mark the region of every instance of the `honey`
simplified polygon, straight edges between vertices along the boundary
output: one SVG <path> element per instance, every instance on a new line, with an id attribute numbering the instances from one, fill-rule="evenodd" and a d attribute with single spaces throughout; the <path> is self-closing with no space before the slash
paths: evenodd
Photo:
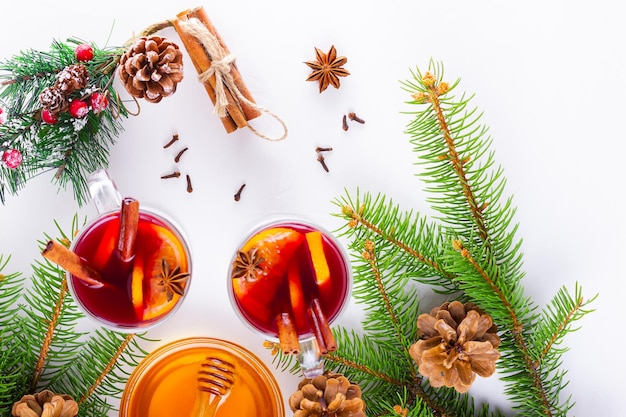
<path id="1" fill-rule="evenodd" d="M 205 338 L 190 338 L 171 343 L 158 349 L 147 356 L 132 373 L 122 396 L 120 407 L 120 417 L 157 417 L 190 416 L 199 391 L 197 379 L 201 363 L 209 356 L 234 365 L 234 382 L 226 394 L 222 396 L 215 417 L 235 416 L 242 417 L 273 416 L 284 417 L 284 408 L 283 399 L 275 379 L 266 366 L 255 356 L 244 348 L 232 343 L 217 339 Z"/>

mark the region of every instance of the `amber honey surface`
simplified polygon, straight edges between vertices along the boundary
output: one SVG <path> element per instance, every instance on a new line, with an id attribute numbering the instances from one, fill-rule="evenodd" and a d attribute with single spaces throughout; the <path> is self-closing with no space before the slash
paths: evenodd
<path id="1" fill-rule="evenodd" d="M 236 416 L 240 417 L 273 416 L 280 417 L 284 416 L 284 408 L 282 396 L 275 380 L 268 368 L 253 354 L 240 346 L 219 339 L 201 338 L 192 338 L 175 342 L 158 349 L 146 357 L 133 372 L 124 391 L 120 407 L 120 417 L 155 417 L 190 416 L 198 393 L 198 385 L 197 378 L 200 365 L 206 357 L 214 357 L 234 365 L 234 383 L 228 393 L 222 397 L 215 417 Z"/>

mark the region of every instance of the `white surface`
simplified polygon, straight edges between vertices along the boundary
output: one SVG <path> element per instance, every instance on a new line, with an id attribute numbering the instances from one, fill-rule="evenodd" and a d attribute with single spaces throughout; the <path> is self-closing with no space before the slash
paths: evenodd
<path id="1" fill-rule="evenodd" d="M 595 312 L 580 322 L 583 329 L 565 338 L 570 350 L 563 359 L 571 382 L 565 391 L 576 401 L 571 416 L 620 416 L 624 363 L 620 357 L 625 341 L 620 307 L 624 296 L 625 223 L 621 204 L 623 161 L 626 146 L 621 122 L 624 116 L 626 35 L 618 2 L 534 1 L 519 3 L 491 1 L 453 2 L 398 1 L 369 6 L 362 2 L 321 1 L 309 3 L 281 1 L 248 2 L 236 0 L 198 3 L 130 1 L 84 2 L 22 0 L 3 3 L 0 30 L 0 57 L 8 57 L 24 48 L 47 49 L 52 40 L 75 36 L 100 44 L 119 45 L 145 26 L 174 16 L 181 11 L 202 4 L 237 60 L 242 76 L 258 103 L 278 114 L 289 125 L 289 137 L 281 143 L 268 143 L 246 130 L 227 135 L 212 111 L 213 107 L 186 56 L 186 76 L 175 95 L 154 106 L 142 101 L 141 115 L 124 121 L 125 131 L 111 150 L 110 171 L 122 192 L 173 214 L 187 231 L 195 255 L 192 292 L 176 316 L 150 334 L 164 342 L 190 336 L 221 337 L 244 345 L 270 364 L 270 355 L 261 345 L 261 339 L 236 320 L 225 295 L 226 269 L 233 249 L 249 225 L 265 213 L 290 212 L 309 216 L 331 230 L 339 225 L 331 200 L 359 187 L 364 191 L 383 192 L 407 210 L 428 211 L 405 129 L 411 117 L 400 113 L 412 110 L 398 81 L 409 79 L 412 67 L 426 68 L 430 58 L 443 62 L 449 82 L 461 77 L 459 92 L 477 93 L 473 104 L 485 112 L 483 122 L 491 128 L 497 158 L 508 178 L 507 193 L 514 194 L 525 259 L 526 291 L 541 307 L 564 284 L 571 289 L 579 281 L 587 298 L 599 293 Z M 0 253 L 13 255 L 9 268 L 28 274 L 43 232 L 54 233 L 54 218 L 67 227 L 77 208 L 70 192 L 57 192 L 48 173 L 31 181 L 18 197 L 10 197 L 1 210 Z M 316 84 L 303 81 L 310 72 L 302 61 L 314 59 L 314 46 L 327 50 L 332 43 L 348 60 L 349 77 L 341 79 L 342 87 L 318 94 Z M 163 181 L 158 178 L 172 169 L 176 147 L 161 149 L 174 132 L 180 135 L 179 145 L 190 146 L 178 167 L 193 178 L 194 193 L 185 193 L 184 181 Z M 508 408 L 497 379 L 479 380 L 473 390 L 477 397 Z M 341 115 L 354 110 L 367 121 L 342 132 Z M 331 173 L 323 172 L 313 152 L 317 145 L 335 148 L 326 158 Z M 298 378 L 276 372 L 286 400 Z M 349 308 L 344 323 L 357 323 L 357 308 Z M 247 184 L 239 203 L 231 198 L 243 181 Z M 257 124 L 270 134 L 276 126 L 270 122 Z M 173 29 L 161 34 L 178 41 Z M 92 215 L 93 207 L 84 207 L 78 213 Z"/>

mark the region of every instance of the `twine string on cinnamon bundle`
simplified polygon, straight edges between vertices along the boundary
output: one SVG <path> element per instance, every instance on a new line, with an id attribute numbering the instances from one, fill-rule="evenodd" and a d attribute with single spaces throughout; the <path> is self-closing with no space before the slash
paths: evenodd
<path id="1" fill-rule="evenodd" d="M 188 18 L 177 22 L 178 28 L 194 38 L 202 45 L 211 60 L 210 67 L 199 74 L 198 78 L 204 84 L 211 82 L 215 92 L 215 102 L 214 113 L 221 118 L 226 117 L 230 103 L 228 99 L 229 93 L 233 98 L 237 107 L 244 105 L 255 110 L 266 113 L 279 122 L 283 129 L 283 134 L 276 138 L 272 138 L 260 132 L 251 126 L 246 121 L 245 125 L 256 135 L 264 139 L 272 141 L 279 141 L 287 137 L 287 127 L 285 123 L 279 116 L 267 109 L 260 106 L 245 96 L 241 91 L 231 71 L 236 57 L 223 48 L 218 38 L 210 31 L 200 19 L 193 17 Z"/>

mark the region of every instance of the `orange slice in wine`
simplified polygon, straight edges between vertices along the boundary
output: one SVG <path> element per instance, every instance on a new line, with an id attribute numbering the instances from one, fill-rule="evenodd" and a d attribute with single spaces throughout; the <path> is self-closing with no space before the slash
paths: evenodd
<path id="1" fill-rule="evenodd" d="M 304 239 L 303 234 L 293 229 L 282 227 L 272 227 L 256 234 L 247 241 L 240 250 L 244 253 L 256 249 L 256 256 L 263 259 L 258 265 L 260 272 L 254 277 L 233 278 L 233 286 L 236 297 L 245 304 L 245 297 L 254 297 L 256 302 L 263 304 L 272 302 L 278 289 L 285 280 L 285 276 L 290 260 Z"/>
<path id="2" fill-rule="evenodd" d="M 330 271 L 324 251 L 324 246 L 322 233 L 318 231 L 313 231 L 305 234 L 306 239 L 310 254 L 315 274 L 316 283 L 320 286 L 328 284 L 330 277 Z"/>
<path id="3" fill-rule="evenodd" d="M 114 252 L 118 238 L 119 221 L 117 219 L 113 219 L 107 224 L 101 240 L 96 250 L 90 263 L 98 271 L 103 271 Z"/>
<path id="4" fill-rule="evenodd" d="M 145 237 L 155 242 L 154 247 L 144 264 L 144 269 L 145 277 L 149 280 L 145 296 L 145 308 L 143 316 L 143 320 L 151 320 L 168 313 L 176 304 L 180 296 L 174 292 L 172 299 L 168 300 L 166 288 L 161 284 L 162 259 L 168 264 L 170 272 L 179 266 L 181 272 L 188 271 L 188 262 L 185 249 L 182 243 L 174 233 L 166 228 L 155 224 L 140 224 L 140 228 L 150 228 L 146 232 Z"/>
<path id="5" fill-rule="evenodd" d="M 139 320 L 143 320 L 144 312 L 144 298 L 143 291 L 144 271 L 143 260 L 140 258 L 136 258 L 133 264 L 133 268 L 131 278 L 131 298 L 132 302 L 135 312 L 136 316 Z"/>

